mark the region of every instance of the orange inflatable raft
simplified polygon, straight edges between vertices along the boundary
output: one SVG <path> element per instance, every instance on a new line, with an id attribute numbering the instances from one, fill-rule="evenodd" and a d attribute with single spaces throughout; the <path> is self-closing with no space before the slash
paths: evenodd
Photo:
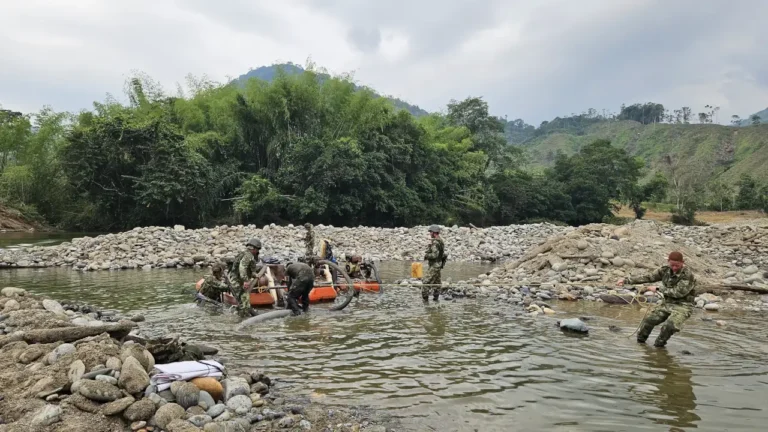
<path id="1" fill-rule="evenodd" d="M 380 292 L 380 284 L 375 281 L 355 281 L 353 285 L 356 290 L 360 292 L 365 292 L 376 293 Z"/>
<path id="2" fill-rule="evenodd" d="M 310 303 L 332 302 L 337 298 L 336 290 L 331 286 L 316 286 L 310 293 Z M 252 307 L 271 307 L 274 303 L 274 299 L 268 291 L 263 292 L 254 292 L 250 293 L 250 303 Z M 238 303 L 234 296 L 228 293 L 222 293 L 222 302 L 229 305 L 237 305 Z M 198 292 L 201 288 L 204 280 L 202 279 L 195 284 Z"/>

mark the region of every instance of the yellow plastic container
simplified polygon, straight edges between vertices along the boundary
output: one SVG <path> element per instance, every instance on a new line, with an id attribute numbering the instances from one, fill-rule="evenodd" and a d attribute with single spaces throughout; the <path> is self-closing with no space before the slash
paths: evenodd
<path id="1" fill-rule="evenodd" d="M 414 278 L 419 278 L 419 279 L 423 277 L 423 264 L 420 262 L 413 262 L 411 266 L 411 277 Z"/>

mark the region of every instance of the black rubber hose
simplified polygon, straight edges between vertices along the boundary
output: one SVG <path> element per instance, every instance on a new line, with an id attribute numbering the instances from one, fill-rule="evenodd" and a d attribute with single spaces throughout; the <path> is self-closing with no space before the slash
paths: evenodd
<path id="1" fill-rule="evenodd" d="M 341 302 L 333 305 L 330 309 L 334 311 L 341 310 L 347 307 L 354 297 L 355 293 L 354 283 L 346 271 L 346 270 L 331 261 L 325 260 L 319 260 L 317 264 L 324 265 L 328 265 L 330 269 L 335 270 L 339 274 L 343 276 L 347 284 L 347 288 L 346 291 L 342 290 L 337 290 L 338 294 L 344 293 L 345 295 Z"/>

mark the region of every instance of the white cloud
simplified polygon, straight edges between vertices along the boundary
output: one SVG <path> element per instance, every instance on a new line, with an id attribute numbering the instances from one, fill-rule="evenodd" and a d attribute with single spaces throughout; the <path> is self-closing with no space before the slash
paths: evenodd
<path id="1" fill-rule="evenodd" d="M 768 59 L 761 54 L 768 30 L 760 18 L 768 15 L 768 2 L 753 0 L 741 2 L 737 6 L 714 0 L 637 0 L 529 1 L 515 0 L 381 1 L 367 0 L 222 0 L 215 2 L 204 0 L 5 0 L 0 20 L 0 105 L 31 112 L 48 103 L 56 109 L 76 110 L 88 107 L 107 93 L 121 94 L 124 79 L 133 69 L 143 70 L 171 91 L 188 73 L 205 74 L 218 81 L 244 73 L 250 68 L 289 60 L 301 64 L 308 58 L 335 73 L 354 71 L 359 82 L 432 110 L 441 110 L 449 100 L 474 95 L 486 97 L 494 113 L 524 118 L 531 123 L 591 108 L 617 110 L 620 104 L 653 100 L 672 108 L 687 105 L 700 111 L 706 103 L 720 105 L 723 123 L 734 113 L 744 116 L 768 106 Z"/>

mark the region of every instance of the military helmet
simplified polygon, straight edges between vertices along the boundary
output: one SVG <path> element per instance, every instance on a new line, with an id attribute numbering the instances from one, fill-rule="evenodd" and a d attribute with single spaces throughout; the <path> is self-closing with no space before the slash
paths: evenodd
<path id="1" fill-rule="evenodd" d="M 439 225 L 434 224 L 429 226 L 428 231 L 432 233 L 440 233 L 441 229 L 440 229 Z"/>
<path id="2" fill-rule="evenodd" d="M 309 229 L 313 227 L 314 226 L 310 223 L 305 223 L 304 226 L 306 229 Z"/>
<path id="3" fill-rule="evenodd" d="M 225 266 L 221 263 L 214 263 L 212 267 L 212 273 L 214 273 L 218 271 L 220 272 L 224 272 L 225 268 Z"/>
<path id="4" fill-rule="evenodd" d="M 261 241 L 257 238 L 251 238 L 246 244 L 246 246 L 251 246 L 258 249 L 261 249 L 262 245 Z"/>

